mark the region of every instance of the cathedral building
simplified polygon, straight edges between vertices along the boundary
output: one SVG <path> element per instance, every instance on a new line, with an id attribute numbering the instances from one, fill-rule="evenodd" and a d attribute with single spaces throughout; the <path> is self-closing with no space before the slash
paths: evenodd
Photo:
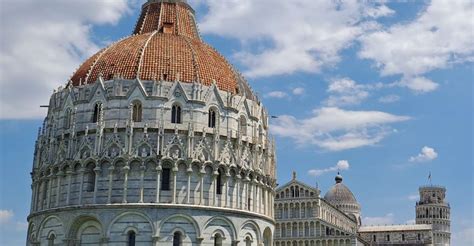
<path id="1" fill-rule="evenodd" d="M 274 240 L 275 246 L 355 246 L 359 245 L 378 246 L 398 245 L 417 246 L 450 246 L 450 206 L 445 200 L 446 188 L 438 186 L 423 186 L 419 188 L 420 194 L 420 201 L 416 203 L 416 224 L 404 225 L 362 225 L 361 216 L 361 208 L 354 195 L 349 188 L 343 182 L 342 176 L 338 173 L 335 179 L 335 183 L 322 198 L 319 188 L 312 187 L 297 180 L 294 172 L 293 179 L 288 183 L 278 187 L 276 191 L 274 208 L 275 214 L 275 236 Z"/>
<path id="2" fill-rule="evenodd" d="M 357 232 L 360 222 L 360 208 L 353 194 L 342 182 L 342 176 L 336 175 L 336 184 L 321 198 L 319 189 L 308 185 L 301 182 L 296 179 L 296 173 L 293 173 L 293 177 L 290 182 L 277 188 L 275 198 L 274 210 L 276 223 L 275 228 L 275 246 L 335 246 L 366 245 L 357 237 Z"/>
<path id="3" fill-rule="evenodd" d="M 273 206 L 276 183 L 275 176 L 276 165 L 274 143 L 268 138 L 268 114 L 245 80 L 220 54 L 201 39 L 197 28 L 193 9 L 183 0 L 149 0 L 144 4 L 133 34 L 120 40 L 101 50 L 83 63 L 65 86 L 55 90 L 50 99 L 48 112 L 37 138 L 32 173 L 32 198 L 27 241 L 27 245 L 106 245 L 110 246 L 155 245 L 272 245 L 274 231 Z"/>

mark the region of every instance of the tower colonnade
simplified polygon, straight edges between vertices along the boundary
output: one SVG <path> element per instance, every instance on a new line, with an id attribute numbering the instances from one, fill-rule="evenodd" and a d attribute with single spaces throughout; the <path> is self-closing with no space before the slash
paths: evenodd
<path id="1" fill-rule="evenodd" d="M 416 224 L 429 224 L 432 226 L 433 234 L 433 245 L 438 246 L 443 246 L 450 245 L 451 238 L 450 227 L 450 205 L 446 201 L 446 188 L 442 186 L 430 185 L 426 186 L 419 187 L 419 196 L 420 200 L 416 203 Z"/>

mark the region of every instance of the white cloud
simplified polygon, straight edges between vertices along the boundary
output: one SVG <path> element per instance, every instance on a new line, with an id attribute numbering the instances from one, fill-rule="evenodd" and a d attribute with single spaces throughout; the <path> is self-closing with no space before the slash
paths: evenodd
<path id="1" fill-rule="evenodd" d="M 362 220 L 363 225 L 389 225 L 394 224 L 394 215 L 393 213 L 389 213 L 384 216 L 378 217 L 364 217 Z"/>
<path id="2" fill-rule="evenodd" d="M 302 87 L 297 87 L 293 89 L 292 92 L 293 95 L 301 95 L 305 93 L 305 89 Z"/>
<path id="3" fill-rule="evenodd" d="M 465 228 L 459 231 L 455 232 L 453 232 L 452 239 L 452 245 L 467 246 L 469 246 L 474 245 L 474 227 L 468 227 L 470 228 Z"/>
<path id="4" fill-rule="evenodd" d="M 369 92 L 367 91 L 368 87 L 363 85 L 358 84 L 354 81 L 348 78 L 342 78 L 338 79 L 333 79 L 330 83 L 328 87 L 327 92 L 331 94 L 325 102 L 329 106 L 337 106 L 356 105 L 361 103 L 365 99 L 369 96 Z"/>
<path id="5" fill-rule="evenodd" d="M 436 83 L 421 76 L 433 70 L 445 68 L 455 63 L 472 62 L 474 55 L 474 24 L 472 20 L 474 7 L 472 1 L 457 0 L 455 1 L 433 0 L 418 16 L 413 22 L 398 24 L 363 35 L 360 39 L 361 43 L 360 57 L 374 60 L 382 75 L 390 75 L 399 74 L 403 75 L 401 85 L 417 92 L 428 92 L 437 89 Z"/>
<path id="6" fill-rule="evenodd" d="M 12 210 L 0 210 L 0 224 L 3 224 L 8 223 L 13 216 L 14 214 Z"/>
<path id="7" fill-rule="evenodd" d="M 375 7 L 370 9 L 368 9 L 367 14 L 369 16 L 377 18 L 378 17 L 386 16 L 390 16 L 394 14 L 396 12 L 384 5 L 380 5 L 382 6 Z"/>
<path id="8" fill-rule="evenodd" d="M 336 165 L 328 168 L 322 169 L 312 169 L 308 171 L 308 174 L 312 176 L 319 176 L 328 172 L 347 170 L 348 170 L 350 166 L 348 161 L 346 160 L 339 160 Z"/>
<path id="9" fill-rule="evenodd" d="M 71 0 L 67 1 L 47 0 L 38 1 L 34 0 L 24 0 L 22 1 L 11 1 L 1 4 L 0 13 L 1 18 L 0 27 L 3 33 L 0 48 L 0 118 L 31 118 L 42 117 L 47 113 L 39 109 L 39 105 L 48 103 L 52 90 L 60 85 L 64 85 L 75 70 L 88 56 L 98 50 L 99 46 L 93 39 L 91 32 L 92 25 L 114 24 L 130 9 L 126 0 Z"/>
<path id="10" fill-rule="evenodd" d="M 245 74 L 252 77 L 288 74 L 298 71 L 311 72 L 318 72 L 321 68 L 334 65 L 340 60 L 339 52 L 351 45 L 355 39 L 367 30 L 375 27 L 371 21 L 378 17 L 394 13 L 384 5 L 367 1 L 318 1 L 310 0 L 288 1 L 260 0 L 231 0 L 227 1 L 215 0 L 204 0 L 199 2 L 206 5 L 210 11 L 204 16 L 200 25 L 200 29 L 203 33 L 214 34 L 237 39 L 241 41 L 243 49 L 235 54 L 235 58 L 247 68 Z"/>
<path id="11" fill-rule="evenodd" d="M 413 156 L 409 158 L 409 161 L 412 162 L 424 162 L 431 161 L 437 158 L 438 157 L 438 153 L 432 148 L 427 146 L 424 146 L 421 150 L 421 154 L 420 152 L 417 156 Z"/>
<path id="12" fill-rule="evenodd" d="M 336 151 L 373 145 L 379 142 L 394 130 L 388 124 L 405 121 L 410 119 L 410 117 L 404 116 L 400 116 L 378 111 L 354 111 L 346 110 L 335 107 L 325 107 L 313 110 L 313 114 L 310 118 L 298 119 L 289 115 L 283 115 L 274 120 L 271 129 L 274 134 L 283 137 L 291 138 L 298 144 L 302 146 L 314 145 L 326 150 Z"/>
<path id="13" fill-rule="evenodd" d="M 384 96 L 383 96 L 378 99 L 379 102 L 384 103 L 391 103 L 396 102 L 400 100 L 400 96 L 392 94 Z"/>
<path id="14" fill-rule="evenodd" d="M 272 98 L 281 98 L 279 99 L 283 98 L 288 97 L 288 94 L 284 92 L 280 91 L 272 91 L 270 92 L 266 94 L 265 93 L 265 97 Z"/>
<path id="15" fill-rule="evenodd" d="M 412 77 L 407 78 L 405 77 L 397 84 L 402 87 L 406 87 L 410 89 L 416 93 L 425 93 L 433 91 L 437 89 L 439 85 L 431 80 L 424 77 L 418 77 L 410 78 Z"/>

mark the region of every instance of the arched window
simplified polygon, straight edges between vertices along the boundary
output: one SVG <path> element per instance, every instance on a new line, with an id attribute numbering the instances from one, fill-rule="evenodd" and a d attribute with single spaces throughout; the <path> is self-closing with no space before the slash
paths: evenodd
<path id="1" fill-rule="evenodd" d="M 222 246 L 222 242 L 223 240 L 222 236 L 218 233 L 214 236 L 214 246 Z"/>
<path id="2" fill-rule="evenodd" d="M 181 107 L 178 105 L 173 105 L 172 108 L 172 110 L 171 123 L 180 124 L 181 124 Z"/>
<path id="3" fill-rule="evenodd" d="M 222 194 L 222 172 L 219 168 L 218 173 L 218 175 L 216 179 L 216 194 Z"/>
<path id="4" fill-rule="evenodd" d="M 132 121 L 135 122 L 141 122 L 142 120 L 142 106 L 141 102 L 137 101 L 134 101 L 132 105 Z"/>
<path id="5" fill-rule="evenodd" d="M 377 240 L 376 235 L 373 235 L 373 241 L 376 242 Z"/>
<path id="6" fill-rule="evenodd" d="M 84 180 L 84 190 L 87 192 L 93 192 L 95 187 L 95 183 L 96 175 L 94 170 L 94 166 L 95 165 L 91 164 L 89 165 L 88 165 L 85 171 Z"/>
<path id="7" fill-rule="evenodd" d="M 182 236 L 181 232 L 175 232 L 173 235 L 173 246 L 181 246 L 182 244 Z"/>
<path id="8" fill-rule="evenodd" d="M 240 117 L 239 127 L 240 133 L 242 136 L 246 136 L 247 134 L 247 121 L 245 117 L 243 116 Z"/>
<path id="9" fill-rule="evenodd" d="M 405 234 L 402 234 L 402 241 L 405 241 Z"/>
<path id="10" fill-rule="evenodd" d="M 99 119 L 102 109 L 102 105 L 99 101 L 99 103 L 96 103 L 94 107 L 94 111 L 93 115 L 92 122 L 95 123 L 99 121 Z"/>
<path id="11" fill-rule="evenodd" d="M 55 245 L 55 241 L 56 237 L 55 234 L 51 234 L 50 236 L 49 234 L 48 241 L 48 246 L 53 246 Z"/>
<path id="12" fill-rule="evenodd" d="M 426 218 L 430 217 L 429 216 L 429 211 L 427 207 L 426 212 Z"/>
<path id="13" fill-rule="evenodd" d="M 136 233 L 134 231 L 130 231 L 128 234 L 128 246 L 135 246 L 136 237 Z"/>
<path id="14" fill-rule="evenodd" d="M 72 119 L 72 111 L 70 108 L 66 110 L 64 117 L 64 127 L 65 129 L 69 129 L 71 127 Z"/>
<path id="15" fill-rule="evenodd" d="M 216 111 L 214 109 L 210 109 L 208 115 L 208 127 L 213 128 L 217 127 L 216 126 Z"/>
<path id="16" fill-rule="evenodd" d="M 418 234 L 418 240 L 421 240 L 421 234 Z"/>
<path id="17" fill-rule="evenodd" d="M 386 238 L 387 241 L 390 241 L 390 235 L 387 235 Z"/>

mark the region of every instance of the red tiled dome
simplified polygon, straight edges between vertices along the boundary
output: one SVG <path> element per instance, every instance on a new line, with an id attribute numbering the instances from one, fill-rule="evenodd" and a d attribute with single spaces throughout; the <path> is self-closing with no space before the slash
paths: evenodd
<path id="1" fill-rule="evenodd" d="M 163 1 L 151 0 L 143 6 L 141 15 L 138 21 L 133 35 L 121 40 L 98 52 L 83 63 L 71 78 L 73 85 L 94 83 L 100 75 L 106 80 L 118 76 L 127 79 L 157 80 L 162 79 L 170 81 L 178 80 L 182 82 L 199 82 L 205 85 L 211 85 L 214 79 L 219 89 L 235 93 L 241 90 L 250 92 L 245 83 L 240 83 L 241 79 L 233 70 L 230 64 L 216 51 L 200 39 L 194 18 L 194 12 L 189 5 L 182 1 L 173 0 Z"/>

